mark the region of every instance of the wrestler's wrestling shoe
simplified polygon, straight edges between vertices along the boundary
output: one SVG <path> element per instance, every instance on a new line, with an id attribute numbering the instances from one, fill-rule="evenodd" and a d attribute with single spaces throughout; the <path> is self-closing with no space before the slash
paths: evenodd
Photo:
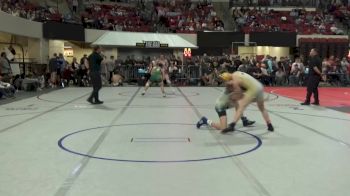
<path id="1" fill-rule="evenodd" d="M 223 134 L 225 134 L 230 132 L 234 132 L 235 130 L 235 123 L 231 123 L 228 125 L 229 126 L 220 132 Z"/>
<path id="2" fill-rule="evenodd" d="M 197 123 L 196 127 L 199 129 L 200 127 L 204 125 L 208 125 L 208 119 L 206 117 L 202 117 Z"/>
<path id="3" fill-rule="evenodd" d="M 243 126 L 246 127 L 253 125 L 255 122 L 256 121 L 251 121 L 245 117 L 242 117 L 241 119 L 243 123 Z"/>
<path id="4" fill-rule="evenodd" d="M 274 130 L 274 128 L 272 124 L 270 122 L 268 125 L 267 123 L 268 129 L 268 131 L 273 132 Z"/>

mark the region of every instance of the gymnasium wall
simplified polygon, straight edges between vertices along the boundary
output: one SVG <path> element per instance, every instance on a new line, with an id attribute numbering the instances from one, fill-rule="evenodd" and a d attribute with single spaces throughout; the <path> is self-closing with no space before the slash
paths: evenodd
<path id="1" fill-rule="evenodd" d="M 238 47 L 238 55 L 240 55 L 242 57 L 246 57 L 246 56 L 250 57 L 250 55 L 270 55 L 275 57 L 276 56 L 278 60 L 281 57 L 285 57 L 290 55 L 290 48 L 288 47 L 276 47 L 262 46 L 250 47 L 240 46 L 242 47 Z"/>

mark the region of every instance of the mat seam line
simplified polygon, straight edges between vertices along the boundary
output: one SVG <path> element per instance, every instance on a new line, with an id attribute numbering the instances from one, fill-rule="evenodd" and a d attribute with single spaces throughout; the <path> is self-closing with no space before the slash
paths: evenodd
<path id="1" fill-rule="evenodd" d="M 0 134 L 5 132 L 20 125 L 24 124 L 30 121 L 42 116 L 51 112 L 59 108 L 67 105 L 89 94 L 90 93 L 85 93 L 85 94 L 74 99 L 65 103 L 61 104 L 50 109 L 46 111 L 40 113 L 29 118 L 25 120 L 10 126 L 2 129 L 0 130 Z"/>
<path id="2" fill-rule="evenodd" d="M 75 166 L 73 170 L 69 175 L 64 181 L 63 183 L 58 189 L 54 195 L 57 196 L 65 196 L 71 189 L 73 184 L 83 171 L 88 164 L 91 158 L 89 157 L 83 157 L 79 162 L 77 166 Z M 107 127 L 101 134 L 94 143 L 89 150 L 87 154 L 91 155 L 92 154 L 96 153 L 96 152 L 102 143 L 109 133 L 111 128 L 112 127 Z M 111 125 L 118 121 L 124 114 L 128 108 L 129 107 L 124 107 L 116 116 L 111 122 L 110 125 Z M 126 104 L 126 106 L 130 105 L 135 98 L 139 91 L 140 91 L 141 87 L 138 87 L 138 88 Z"/>

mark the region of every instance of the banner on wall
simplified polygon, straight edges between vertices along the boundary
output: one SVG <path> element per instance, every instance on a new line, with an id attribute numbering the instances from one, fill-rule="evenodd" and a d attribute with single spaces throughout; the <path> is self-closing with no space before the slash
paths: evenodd
<path id="1" fill-rule="evenodd" d="M 145 41 L 141 43 L 136 43 L 137 48 L 138 47 L 147 48 L 167 48 L 169 47 L 168 44 L 164 43 L 160 43 L 159 41 Z"/>

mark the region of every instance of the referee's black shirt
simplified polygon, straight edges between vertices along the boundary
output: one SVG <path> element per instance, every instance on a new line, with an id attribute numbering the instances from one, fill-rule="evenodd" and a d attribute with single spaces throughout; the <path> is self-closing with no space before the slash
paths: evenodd
<path id="1" fill-rule="evenodd" d="M 314 71 L 314 67 L 317 67 L 321 73 L 322 71 L 322 62 L 320 57 L 316 56 L 312 57 L 310 57 L 309 62 L 309 76 L 319 76 L 319 74 L 318 73 Z"/>
<path id="2" fill-rule="evenodd" d="M 99 54 L 97 52 L 93 52 L 88 58 L 90 69 L 91 72 L 94 73 L 100 73 L 101 71 L 101 62 L 103 61 L 103 57 Z"/>

